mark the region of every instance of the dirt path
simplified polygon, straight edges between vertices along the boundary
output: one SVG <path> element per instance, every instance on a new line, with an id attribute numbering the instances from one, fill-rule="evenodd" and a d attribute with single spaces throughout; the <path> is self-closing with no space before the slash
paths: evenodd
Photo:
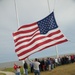
<path id="1" fill-rule="evenodd" d="M 7 75 L 15 75 L 15 73 L 11 72 L 0 71 L 0 73 L 5 73 Z"/>

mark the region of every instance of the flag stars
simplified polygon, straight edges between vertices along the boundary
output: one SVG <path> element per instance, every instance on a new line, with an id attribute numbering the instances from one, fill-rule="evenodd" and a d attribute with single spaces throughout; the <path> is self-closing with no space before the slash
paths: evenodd
<path id="1" fill-rule="evenodd" d="M 56 29 L 58 27 L 55 20 L 53 11 L 50 15 L 40 21 L 38 21 L 38 26 L 41 34 L 45 34 L 49 31 L 53 29 Z"/>

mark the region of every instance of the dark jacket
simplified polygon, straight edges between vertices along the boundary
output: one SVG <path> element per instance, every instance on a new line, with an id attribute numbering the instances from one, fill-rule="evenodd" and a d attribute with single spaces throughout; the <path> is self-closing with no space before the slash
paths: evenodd
<path id="1" fill-rule="evenodd" d="M 28 65 L 25 61 L 24 65 L 24 69 L 28 69 Z"/>

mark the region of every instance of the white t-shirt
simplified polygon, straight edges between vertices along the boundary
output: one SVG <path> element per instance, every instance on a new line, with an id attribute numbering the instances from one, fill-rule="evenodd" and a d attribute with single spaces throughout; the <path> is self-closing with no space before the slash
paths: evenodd
<path id="1" fill-rule="evenodd" d="M 56 57 L 55 62 L 58 63 L 58 59 Z"/>
<path id="2" fill-rule="evenodd" d="M 17 72 L 20 72 L 20 68 L 17 68 Z"/>
<path id="3" fill-rule="evenodd" d="M 35 63 L 34 61 L 34 70 L 39 70 L 39 67 L 40 63 L 36 61 Z"/>

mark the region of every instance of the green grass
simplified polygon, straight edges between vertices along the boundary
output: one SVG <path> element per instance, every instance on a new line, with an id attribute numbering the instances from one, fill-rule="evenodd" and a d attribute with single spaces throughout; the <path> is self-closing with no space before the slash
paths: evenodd
<path id="1" fill-rule="evenodd" d="M 4 71 L 15 72 L 13 68 L 6 68 L 4 69 L 2 70 Z M 24 72 L 23 67 L 20 68 L 21 74 L 25 73 Z M 28 71 L 30 74 L 30 68 L 29 66 Z"/>
<path id="2" fill-rule="evenodd" d="M 75 75 L 75 63 L 73 63 L 71 64 L 59 66 L 55 68 L 51 71 L 47 71 L 41 72 L 41 74 L 39 75 Z M 5 69 L 5 71 L 10 71 L 14 72 L 13 68 L 9 68 Z M 23 68 L 21 66 L 21 71 L 22 75 L 23 75 Z M 29 75 L 34 75 L 34 73 L 29 73 Z M 0 73 L 0 75 L 1 75 L 1 74 Z"/>
<path id="3" fill-rule="evenodd" d="M 7 74 L 1 73 L 0 74 L 1 75 L 5 75 Z"/>
<path id="4" fill-rule="evenodd" d="M 4 69 L 2 70 L 4 71 L 15 72 L 13 68 L 6 68 Z M 23 73 L 23 68 L 20 68 L 21 72 L 22 75 Z"/>
<path id="5" fill-rule="evenodd" d="M 5 71 L 14 72 L 14 69 L 12 68 L 6 68 L 2 70 Z"/>

